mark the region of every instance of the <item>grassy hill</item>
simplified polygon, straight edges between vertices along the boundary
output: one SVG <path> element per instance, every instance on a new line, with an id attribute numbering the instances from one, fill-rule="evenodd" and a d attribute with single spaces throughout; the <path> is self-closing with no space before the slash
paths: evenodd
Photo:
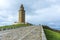
<path id="1" fill-rule="evenodd" d="M 45 26 L 44 28 L 43 26 L 45 34 L 47 38 L 47 40 L 60 40 L 60 31 L 58 31 L 54 29 L 52 29 L 47 26 L 48 27 Z"/>
<path id="2" fill-rule="evenodd" d="M 16 24 L 14 25 L 10 25 L 4 26 L 0 26 L 0 32 L 2 29 L 5 30 L 8 29 L 6 30 L 13 29 L 21 27 L 31 26 L 33 24 Z"/>

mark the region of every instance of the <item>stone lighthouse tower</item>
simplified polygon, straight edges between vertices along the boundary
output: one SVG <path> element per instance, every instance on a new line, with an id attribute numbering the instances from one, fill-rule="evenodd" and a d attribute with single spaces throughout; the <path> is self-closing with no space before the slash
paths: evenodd
<path id="1" fill-rule="evenodd" d="M 21 24 L 25 24 L 25 12 L 23 4 L 22 3 L 19 11 L 19 21 L 17 21 Z"/>

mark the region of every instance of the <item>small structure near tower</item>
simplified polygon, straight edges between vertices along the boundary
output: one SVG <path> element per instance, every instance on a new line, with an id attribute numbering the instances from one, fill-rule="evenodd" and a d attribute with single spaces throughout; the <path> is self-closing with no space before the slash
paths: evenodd
<path id="1" fill-rule="evenodd" d="M 22 3 L 19 11 L 19 16 L 18 23 L 23 24 L 25 24 L 25 12 L 23 4 Z"/>

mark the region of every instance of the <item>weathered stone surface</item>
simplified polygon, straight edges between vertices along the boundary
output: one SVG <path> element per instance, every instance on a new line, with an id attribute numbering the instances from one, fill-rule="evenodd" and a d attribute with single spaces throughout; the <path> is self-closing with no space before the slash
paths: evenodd
<path id="1" fill-rule="evenodd" d="M 45 40 L 45 36 L 41 26 L 31 26 L 29 27 L 22 27 L 14 29 L 2 31 L 0 31 L 0 40 Z"/>

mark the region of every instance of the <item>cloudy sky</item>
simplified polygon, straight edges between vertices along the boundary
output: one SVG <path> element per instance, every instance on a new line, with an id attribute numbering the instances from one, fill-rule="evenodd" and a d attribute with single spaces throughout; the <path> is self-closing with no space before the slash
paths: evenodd
<path id="1" fill-rule="evenodd" d="M 25 8 L 26 13 L 25 11 L 26 15 L 26 22 L 32 23 L 35 24 L 42 24 L 52 26 L 50 27 L 60 28 L 60 0 L 0 0 L 0 25 L 6 25 L 13 24 L 13 23 L 18 21 L 18 13 L 20 12 L 18 12 L 20 8 L 20 5 L 23 4 Z"/>

